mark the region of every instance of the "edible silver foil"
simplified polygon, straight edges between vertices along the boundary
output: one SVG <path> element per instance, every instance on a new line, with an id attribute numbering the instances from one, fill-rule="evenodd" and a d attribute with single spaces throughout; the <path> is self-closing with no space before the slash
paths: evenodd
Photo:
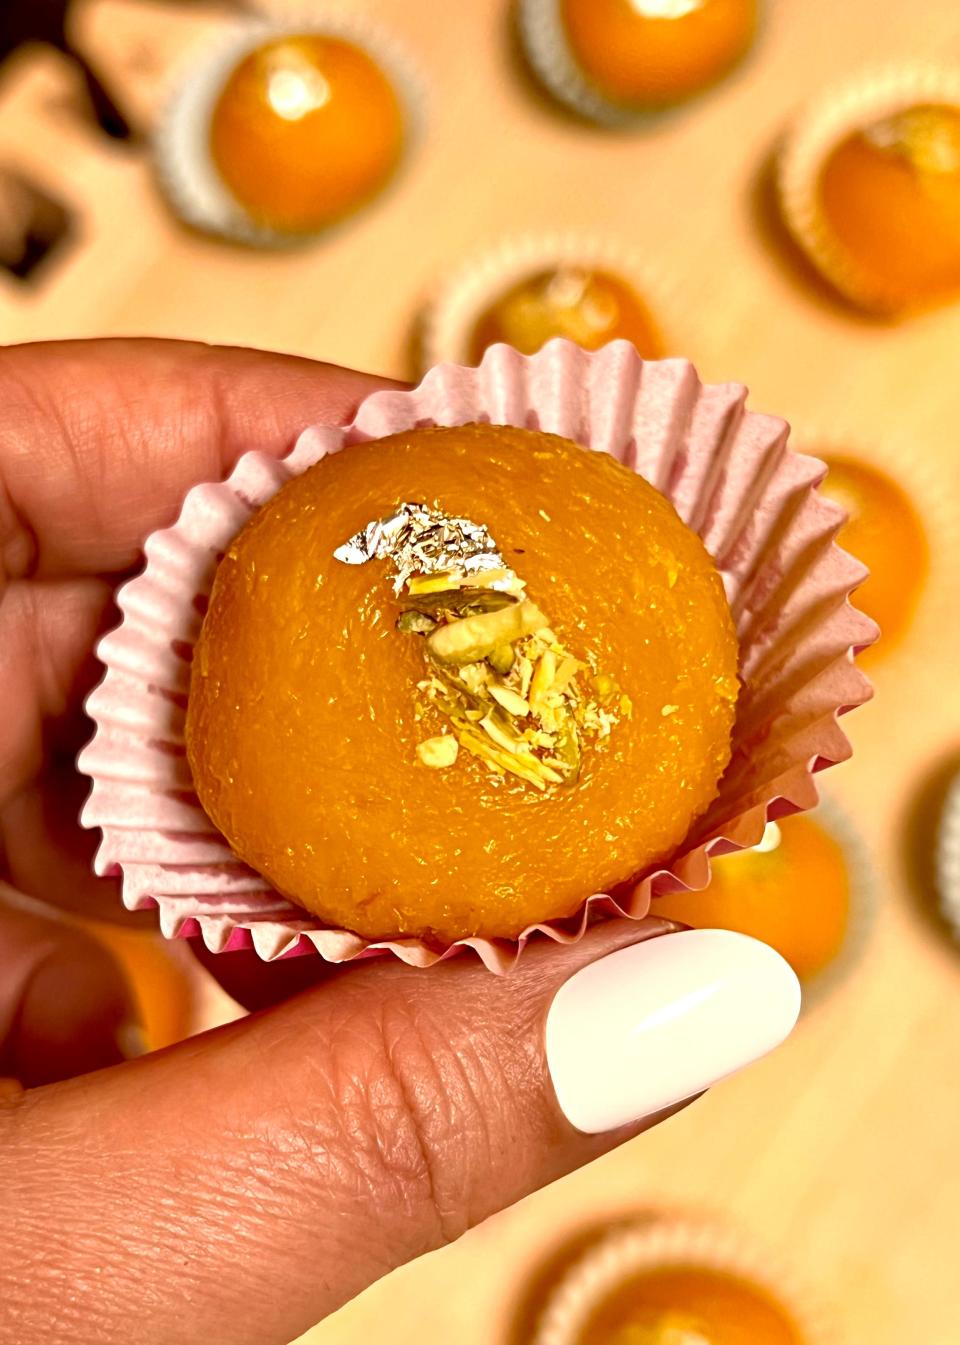
<path id="1" fill-rule="evenodd" d="M 467 519 L 451 517 L 419 503 L 404 502 L 387 518 L 372 521 L 334 551 L 334 557 L 345 564 L 360 565 L 374 559 L 390 558 L 396 567 L 393 585 L 395 593 L 399 594 L 411 576 L 451 571 L 469 574 L 507 567 L 486 527 Z"/>

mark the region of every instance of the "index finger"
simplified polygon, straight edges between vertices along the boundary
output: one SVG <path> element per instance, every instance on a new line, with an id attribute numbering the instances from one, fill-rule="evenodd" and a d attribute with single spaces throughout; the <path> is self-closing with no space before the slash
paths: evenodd
<path id="1" fill-rule="evenodd" d="M 48 343 L 5 348 L 0 356 L 0 579 L 52 574 L 120 572 L 135 562 L 148 533 L 173 521 L 187 489 L 196 482 L 220 479 L 244 452 L 255 449 L 280 456 L 291 448 L 299 432 L 311 422 L 347 420 L 366 394 L 398 384 L 374 376 L 285 355 L 172 341 L 122 340 Z"/>

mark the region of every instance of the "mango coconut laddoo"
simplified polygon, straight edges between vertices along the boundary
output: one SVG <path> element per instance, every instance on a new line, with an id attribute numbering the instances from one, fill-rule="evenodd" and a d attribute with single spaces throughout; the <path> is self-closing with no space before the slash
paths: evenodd
<path id="1" fill-rule="evenodd" d="M 186 731 L 188 753 L 199 801 L 237 854 L 289 898 L 332 925 L 375 939 L 409 935 L 451 941 L 471 936 L 514 937 L 532 923 L 568 916 L 593 892 L 609 890 L 671 853 L 714 798 L 729 757 L 738 690 L 736 634 L 720 577 L 701 542 L 658 491 L 614 459 L 555 436 L 503 426 L 415 429 L 331 455 L 285 486 L 243 528 L 220 563 L 193 662 Z"/>

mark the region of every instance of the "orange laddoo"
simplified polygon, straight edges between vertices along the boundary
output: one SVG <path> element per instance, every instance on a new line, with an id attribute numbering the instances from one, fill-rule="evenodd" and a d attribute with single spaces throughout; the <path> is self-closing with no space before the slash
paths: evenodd
<path id="1" fill-rule="evenodd" d="M 584 76 L 606 97 L 623 106 L 652 107 L 679 101 L 696 93 L 724 75 L 746 51 L 753 40 L 757 18 L 756 0 L 560 0 L 560 11 L 571 57 Z"/>
<path id="2" fill-rule="evenodd" d="M 853 131 L 830 152 L 819 171 L 818 194 L 824 227 L 843 252 L 851 269 L 849 289 L 863 288 L 867 304 L 895 311 L 923 306 L 952 298 L 960 291 L 960 108 L 931 104 L 908 107 Z"/>
<path id="3" fill-rule="evenodd" d="M 195 984 L 183 962 L 160 935 L 151 932 L 128 929 L 104 922 L 80 921 L 80 926 L 111 952 L 120 965 L 133 992 L 148 1050 L 160 1049 L 186 1038 L 194 1028 L 196 1005 Z"/>
<path id="4" fill-rule="evenodd" d="M 701 542 L 655 489 L 609 457 L 555 436 L 500 425 L 416 429 L 329 456 L 286 486 L 242 529 L 219 566 L 193 663 L 187 722 L 187 750 L 200 802 L 238 854 L 302 907 L 365 936 L 512 937 L 533 922 L 572 914 L 589 893 L 613 887 L 672 851 L 714 797 L 729 756 L 737 690 L 737 641 L 722 582 Z M 342 546 L 374 521 L 400 518 L 403 506 L 484 528 L 496 549 L 494 569 L 466 578 L 451 565 L 402 576 L 387 557 L 346 565 Z"/>
<path id="5" fill-rule="evenodd" d="M 531 356 L 553 337 L 568 338 L 586 349 L 594 350 L 615 339 L 629 339 L 644 358 L 659 358 L 664 352 L 661 338 L 649 310 L 631 285 L 613 273 L 564 263 L 519 279 L 494 299 L 477 318 L 470 342 L 471 360 L 478 362 L 489 345 L 502 341 Z"/>
<path id="6" fill-rule="evenodd" d="M 929 563 L 929 549 L 926 534 L 918 512 L 900 485 L 884 472 L 861 461 L 841 456 L 825 455 L 830 472 L 819 489 L 842 506 L 850 516 L 837 537 L 840 544 L 868 567 L 870 575 L 853 596 L 854 604 L 877 622 L 883 638 L 863 654 L 867 661 L 882 655 L 901 641 L 910 624 L 927 575 Z"/>
<path id="7" fill-rule="evenodd" d="M 387 74 L 367 52 L 351 42 L 332 36 L 308 34 L 276 37 L 252 50 L 230 75 L 214 107 L 209 135 L 213 163 L 231 194 L 253 220 L 269 228 L 293 234 L 316 231 L 359 206 L 385 184 L 399 162 L 404 140 L 404 116 L 400 100 Z"/>
<path id="8" fill-rule="evenodd" d="M 667 1265 L 632 1277 L 616 1291 L 597 1310 L 578 1339 L 578 1345 L 682 1345 L 792 1345 L 804 1345 L 804 1338 L 793 1317 L 767 1290 L 744 1279 L 705 1267 Z"/>
<path id="9" fill-rule="evenodd" d="M 851 881 L 844 850 L 838 839 L 813 818 L 798 815 L 769 825 L 760 847 L 714 859 L 712 880 L 706 890 L 672 893 L 656 900 L 655 914 L 698 928 L 723 928 L 753 936 L 775 948 L 790 964 L 802 980 L 809 980 L 832 963 L 844 945 L 851 918 Z"/>

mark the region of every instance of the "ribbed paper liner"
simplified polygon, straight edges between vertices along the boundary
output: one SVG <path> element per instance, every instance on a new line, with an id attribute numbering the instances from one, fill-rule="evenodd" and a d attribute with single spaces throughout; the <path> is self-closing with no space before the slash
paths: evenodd
<path id="1" fill-rule="evenodd" d="M 958 774 L 948 788 L 944 801 L 939 825 L 936 858 L 936 877 L 941 914 L 960 942 L 960 774 Z"/>
<path id="2" fill-rule="evenodd" d="M 748 56 L 758 36 L 763 14 L 758 15 L 757 30 L 749 47 L 731 65 L 701 87 L 674 100 L 644 106 L 625 104 L 610 98 L 582 72 L 571 50 L 561 13 L 559 0 L 519 0 L 517 14 L 519 35 L 529 65 L 542 84 L 554 98 L 579 116 L 612 129 L 643 129 L 687 104 L 705 95 L 727 79 Z"/>
<path id="3" fill-rule="evenodd" d="M 960 107 L 960 69 L 923 64 L 878 68 L 819 96 L 801 113 L 787 135 L 778 156 L 776 176 L 781 213 L 790 233 L 815 267 L 836 290 L 862 309 L 888 315 L 919 305 L 916 299 L 864 272 L 834 236 L 820 206 L 819 182 L 822 165 L 834 148 L 852 132 L 910 106 L 920 104 L 945 104 Z"/>
<path id="4" fill-rule="evenodd" d="M 191 59 L 179 76 L 152 139 L 159 184 L 177 215 L 192 227 L 258 248 L 290 248 L 327 236 L 390 189 L 402 169 L 417 135 L 421 113 L 422 85 L 406 53 L 382 27 L 364 14 L 332 3 L 308 6 L 301 3 L 262 17 L 250 17 L 229 23 Z M 400 161 L 379 190 L 342 216 L 313 234 L 275 230 L 251 218 L 225 185 L 211 157 L 210 128 L 214 107 L 232 71 L 252 50 L 278 36 L 312 33 L 345 39 L 361 47 L 377 60 L 393 84 L 405 114 L 405 141 Z"/>
<path id="5" fill-rule="evenodd" d="M 654 892 L 706 885 L 709 875 L 708 849 L 728 850 L 757 843 L 767 819 L 810 807 L 818 800 L 812 774 L 851 755 L 837 715 L 870 698 L 870 684 L 853 664 L 853 650 L 875 639 L 875 625 L 849 605 L 848 593 L 865 575 L 863 567 L 832 544 L 843 511 L 813 493 L 823 465 L 788 450 L 784 421 L 745 410 L 746 389 L 740 384 L 703 385 L 687 360 L 642 361 L 628 342 L 615 342 L 593 354 L 558 339 L 530 358 L 494 345 L 477 369 L 437 365 L 413 391 L 380 391 L 364 400 L 351 424 L 311 426 L 282 462 L 255 451 L 243 456 L 226 482 L 196 486 L 188 494 L 178 523 L 147 538 L 145 571 L 119 591 L 122 624 L 98 646 L 108 672 L 86 705 L 98 728 L 78 764 L 94 781 L 82 822 L 103 831 L 96 872 L 123 876 L 123 900 L 131 910 L 157 903 L 162 931 L 169 936 L 201 936 L 212 951 L 252 946 L 265 960 L 312 949 L 335 963 L 386 949 L 413 966 L 429 965 L 459 948 L 471 947 L 493 971 L 507 971 L 535 929 L 562 943 L 578 940 L 590 920 L 613 913 L 642 918 Z M 731 760 L 718 797 L 677 853 L 669 868 L 648 873 L 619 904 L 603 893 L 589 896 L 577 917 L 530 927 L 515 941 L 466 940 L 449 948 L 410 938 L 372 943 L 348 931 L 330 929 L 271 890 L 265 880 L 238 860 L 198 805 L 186 760 L 183 737 L 191 658 L 218 560 L 240 528 L 282 485 L 331 451 L 422 425 L 455 425 L 480 421 L 539 428 L 611 453 L 666 494 L 717 560 L 741 643 L 741 692 Z"/>
<path id="6" fill-rule="evenodd" d="M 442 361 L 465 362 L 471 360 L 471 338 L 477 319 L 495 296 L 529 276 L 563 264 L 611 273 L 629 283 L 649 312 L 664 349 L 685 348 L 663 315 L 673 308 L 671 292 L 662 272 L 615 242 L 570 234 L 545 234 L 503 239 L 497 246 L 463 264 L 438 290 L 424 312 L 420 337 L 420 364 L 425 370 Z"/>
<path id="7" fill-rule="evenodd" d="M 580 1345 L 583 1330 L 596 1310 L 629 1279 L 641 1273 L 664 1268 L 686 1267 L 724 1273 L 753 1284 L 768 1293 L 794 1321 L 806 1345 L 838 1345 L 834 1326 L 806 1287 L 798 1284 L 792 1270 L 779 1264 L 778 1259 L 768 1251 L 748 1244 L 739 1234 L 709 1221 L 679 1219 L 649 1219 L 618 1227 L 590 1249 L 568 1270 L 546 1303 L 529 1345 Z"/>

